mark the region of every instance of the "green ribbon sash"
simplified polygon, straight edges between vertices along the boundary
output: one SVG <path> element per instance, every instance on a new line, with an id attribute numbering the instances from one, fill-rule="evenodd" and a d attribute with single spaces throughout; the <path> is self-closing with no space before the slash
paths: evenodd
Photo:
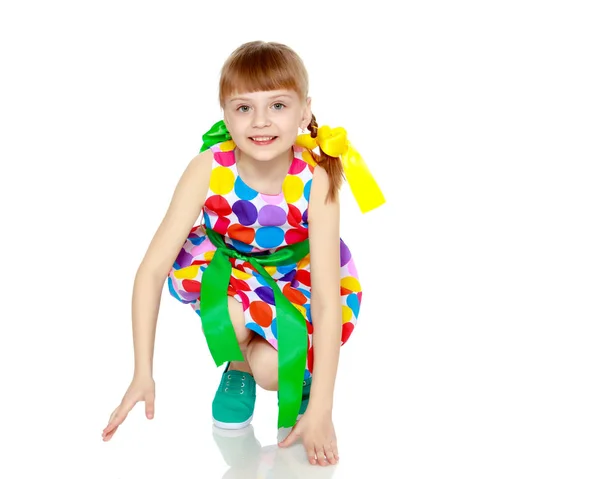
<path id="1" fill-rule="evenodd" d="M 276 321 L 278 348 L 279 412 L 278 427 L 292 427 L 295 423 L 301 404 L 302 388 L 307 357 L 307 329 L 304 315 L 285 297 L 277 284 L 264 267 L 296 264 L 310 252 L 308 239 L 296 244 L 286 246 L 268 255 L 257 255 L 245 254 L 227 246 L 222 235 L 206 227 L 207 236 L 217 249 L 213 257 L 203 274 L 200 302 L 200 316 L 208 346 L 215 363 L 219 366 L 227 361 L 243 361 L 244 357 L 241 352 L 229 314 L 227 294 L 232 268 L 229 258 L 236 258 L 250 263 L 273 290 L 275 301 L 276 317 L 272 320 Z"/>

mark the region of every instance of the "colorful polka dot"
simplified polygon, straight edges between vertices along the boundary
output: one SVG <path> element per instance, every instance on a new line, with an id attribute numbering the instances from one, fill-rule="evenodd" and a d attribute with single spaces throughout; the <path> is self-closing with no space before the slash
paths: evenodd
<path id="1" fill-rule="evenodd" d="M 293 288 L 289 284 L 285 284 L 282 291 L 285 297 L 291 302 L 295 304 L 301 305 L 307 302 L 307 299 L 305 295 Z"/>
<path id="2" fill-rule="evenodd" d="M 274 226 L 264 226 L 266 227 L 261 227 L 256 230 L 256 243 L 261 247 L 267 249 L 274 248 L 281 245 L 284 238 L 284 233 L 282 229 Z"/>
<path id="3" fill-rule="evenodd" d="M 285 240 L 286 244 L 294 244 L 306 240 L 308 237 L 308 229 L 291 229 L 285 232 Z"/>
<path id="4" fill-rule="evenodd" d="M 258 213 L 258 223 L 263 226 L 280 226 L 285 224 L 287 218 L 286 213 L 283 209 L 278 206 L 272 205 L 264 205 Z"/>
<path id="5" fill-rule="evenodd" d="M 175 278 L 184 280 L 185 279 L 190 279 L 195 278 L 198 274 L 199 266 L 195 265 L 196 266 L 189 266 L 185 268 L 176 270 L 175 269 L 172 273 Z"/>
<path id="6" fill-rule="evenodd" d="M 346 289 L 347 289 L 353 292 L 357 292 L 361 290 L 361 287 L 359 282 L 357 279 L 353 277 L 348 276 L 341 279 L 341 286 Z"/>
<path id="7" fill-rule="evenodd" d="M 296 228 L 299 227 L 302 220 L 302 214 L 298 208 L 294 205 L 290 204 L 288 205 L 289 209 L 287 217 L 287 220 L 290 225 Z"/>
<path id="8" fill-rule="evenodd" d="M 303 171 L 306 168 L 307 164 L 303 161 L 297 158 L 294 158 L 290 166 L 289 173 L 289 174 L 293 175 L 297 175 Z"/>
<path id="9" fill-rule="evenodd" d="M 342 311 L 342 322 L 345 323 L 351 320 L 353 316 L 353 312 L 352 309 L 345 305 L 341 305 Z"/>
<path id="10" fill-rule="evenodd" d="M 231 139 L 220 144 L 220 148 L 222 152 L 227 152 L 231 151 L 235 149 L 235 143 Z M 235 162 L 235 157 L 233 153 L 232 152 L 233 162 Z"/>
<path id="11" fill-rule="evenodd" d="M 290 175 L 285 178 L 283 185 L 283 192 L 285 199 L 287 203 L 294 203 L 299 200 L 303 193 L 304 185 L 303 180 L 298 176 L 294 176 Z"/>
<path id="12" fill-rule="evenodd" d="M 273 205 L 277 205 L 281 204 L 284 200 L 284 195 L 285 194 L 281 193 L 276 195 L 260 194 L 261 199 L 266 203 L 269 204 Z"/>
<path id="13" fill-rule="evenodd" d="M 234 185 L 234 189 L 235 193 L 240 199 L 245 200 L 251 200 L 255 198 L 258 194 L 258 192 L 251 188 L 238 176 L 235 181 Z"/>
<path id="14" fill-rule="evenodd" d="M 258 212 L 256 207 L 251 201 L 247 200 L 238 200 L 233 204 L 232 209 L 233 213 L 237 216 L 239 223 L 245 226 L 249 226 L 254 224 L 258 217 Z"/>
<path id="15" fill-rule="evenodd" d="M 350 261 L 351 257 L 350 251 L 346 245 L 343 241 L 340 241 L 340 266 L 344 266 Z"/>
<path id="16" fill-rule="evenodd" d="M 229 226 L 231 222 L 229 218 L 221 217 L 219 217 L 213 227 L 214 230 L 219 233 L 223 235 L 225 235 Z"/>
<path id="17" fill-rule="evenodd" d="M 234 148 L 228 148 L 227 142 L 221 144 L 221 153 L 213 154 L 215 161 L 220 165 L 225 167 L 229 167 L 235 165 L 235 155 L 231 150 Z"/>
<path id="18" fill-rule="evenodd" d="M 267 286 L 261 286 L 255 289 L 255 291 L 256 295 L 263 301 L 269 304 L 274 305 L 275 305 L 274 293 L 271 287 Z"/>
<path id="19" fill-rule="evenodd" d="M 229 237 L 240 242 L 248 244 L 253 242 L 256 233 L 254 229 L 249 227 L 234 223 L 228 229 L 227 233 Z"/>
<path id="20" fill-rule="evenodd" d="M 232 208 L 227 200 L 223 196 L 219 195 L 213 195 L 208 198 L 205 202 L 205 206 L 217 215 L 222 216 L 227 216 L 231 214 Z"/>
<path id="21" fill-rule="evenodd" d="M 312 179 L 311 179 L 304 185 L 303 194 L 305 199 L 308 201 L 310 200 L 310 195 L 312 184 Z"/>
<path id="22" fill-rule="evenodd" d="M 234 248 L 243 253 L 250 253 L 254 249 L 252 245 L 235 239 L 231 239 L 231 243 Z"/>
<path id="23" fill-rule="evenodd" d="M 267 303 L 260 301 L 254 301 L 250 303 L 249 308 L 250 315 L 255 322 L 259 325 L 265 327 L 269 327 L 272 321 L 273 317 L 271 307 Z"/>
<path id="24" fill-rule="evenodd" d="M 220 195 L 225 195 L 230 192 L 233 188 L 234 182 L 234 175 L 231 169 L 221 166 L 213 168 L 211 175 L 210 182 L 210 188 L 215 194 Z"/>

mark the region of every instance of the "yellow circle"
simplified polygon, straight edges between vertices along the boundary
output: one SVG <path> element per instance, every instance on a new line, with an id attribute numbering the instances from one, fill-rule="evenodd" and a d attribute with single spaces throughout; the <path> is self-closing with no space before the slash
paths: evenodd
<path id="1" fill-rule="evenodd" d="M 298 270 L 303 269 L 310 264 L 310 253 L 298 262 L 297 268 Z"/>
<path id="2" fill-rule="evenodd" d="M 342 317 L 343 323 L 347 323 L 347 322 L 351 321 L 352 317 L 353 317 L 353 313 L 351 308 L 345 305 L 342 305 Z"/>
<path id="3" fill-rule="evenodd" d="M 229 140 L 222 143 L 221 142 L 220 148 L 222 152 L 227 152 L 233 150 L 235 147 L 235 143 L 232 141 L 234 140 Z"/>
<path id="4" fill-rule="evenodd" d="M 234 183 L 234 174 L 228 167 L 219 166 L 214 168 L 211 175 L 210 184 L 210 189 L 215 193 L 219 195 L 223 195 L 229 193 L 233 189 Z"/>
<path id="5" fill-rule="evenodd" d="M 304 306 L 293 303 L 291 304 L 296 307 L 297 310 L 301 312 L 304 317 L 306 317 L 306 308 Z"/>
<path id="6" fill-rule="evenodd" d="M 359 292 L 361 291 L 361 287 L 359 282 L 356 278 L 349 276 L 341 279 L 341 286 L 344 288 L 349 290 L 353 292 Z"/>
<path id="7" fill-rule="evenodd" d="M 243 271 L 238 270 L 240 269 L 234 268 L 233 267 L 232 272 L 233 276 L 238 279 L 243 280 L 245 280 L 252 277 L 252 275 Z"/>
<path id="8" fill-rule="evenodd" d="M 199 268 L 199 266 L 197 265 L 193 265 L 177 270 L 173 271 L 173 274 L 175 278 L 180 279 L 193 279 L 197 276 Z"/>
<path id="9" fill-rule="evenodd" d="M 270 276 L 272 276 L 276 273 L 277 269 L 277 267 L 275 266 L 266 266 L 264 267 L 267 272 Z"/>
<path id="10" fill-rule="evenodd" d="M 282 189 L 287 203 L 294 203 L 302 196 L 304 188 L 304 184 L 302 180 L 297 176 L 289 175 L 284 180 Z"/>

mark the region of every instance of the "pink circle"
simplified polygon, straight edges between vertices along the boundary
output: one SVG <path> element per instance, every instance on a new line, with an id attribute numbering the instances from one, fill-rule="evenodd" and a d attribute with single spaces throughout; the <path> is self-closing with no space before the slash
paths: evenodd
<path id="1" fill-rule="evenodd" d="M 225 167 L 229 167 L 235 164 L 235 155 L 233 149 L 232 151 L 222 152 L 215 152 L 213 153 L 215 161 L 220 165 Z"/>
<path id="2" fill-rule="evenodd" d="M 282 192 L 277 195 L 272 195 L 260 194 L 261 198 L 267 203 L 269 204 L 276 205 L 280 204 L 284 198 L 283 192 Z"/>
<path id="3" fill-rule="evenodd" d="M 308 164 L 303 161 L 298 159 L 299 158 L 294 158 L 290 167 L 289 174 L 297 175 L 305 169 L 307 165 Z"/>

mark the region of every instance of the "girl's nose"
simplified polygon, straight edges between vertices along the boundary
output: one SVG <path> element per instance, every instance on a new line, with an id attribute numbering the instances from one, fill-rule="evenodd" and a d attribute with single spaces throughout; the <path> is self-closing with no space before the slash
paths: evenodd
<path id="1" fill-rule="evenodd" d="M 262 111 L 263 110 L 256 110 L 256 112 L 253 118 L 253 126 L 258 127 L 264 127 L 270 125 L 270 121 L 269 117 L 267 113 Z"/>

